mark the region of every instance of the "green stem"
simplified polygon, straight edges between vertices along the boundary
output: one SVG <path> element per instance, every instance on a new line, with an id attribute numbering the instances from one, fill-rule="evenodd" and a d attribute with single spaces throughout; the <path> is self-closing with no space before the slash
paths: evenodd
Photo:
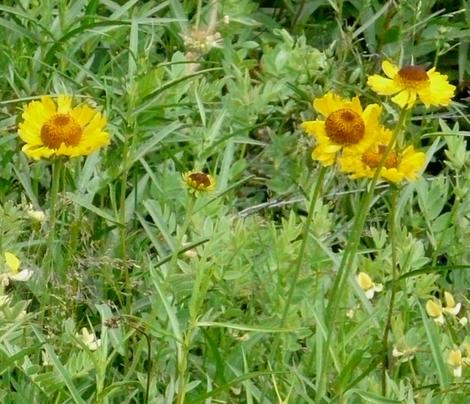
<path id="1" fill-rule="evenodd" d="M 176 401 L 177 404 L 183 404 L 185 400 L 189 351 L 193 335 L 194 329 L 196 328 L 199 296 L 197 295 L 200 293 L 204 293 L 201 287 L 201 278 L 202 274 L 198 271 L 197 276 L 193 289 L 192 297 L 189 309 L 190 317 L 188 321 L 188 326 L 185 333 L 178 358 L 178 393 Z M 186 208 L 186 215 L 175 245 L 171 261 L 171 267 L 173 271 L 177 272 L 177 260 L 182 244 L 184 236 L 188 229 L 190 224 L 196 197 L 193 193 L 189 193 Z"/>
<path id="2" fill-rule="evenodd" d="M 399 192 L 399 189 L 394 187 L 391 197 L 391 205 L 389 215 L 389 227 L 391 246 L 392 276 L 392 285 L 389 305 L 385 329 L 384 331 L 382 345 L 383 343 L 383 355 L 384 353 L 382 372 L 382 395 L 386 395 L 387 386 L 386 379 L 387 369 L 390 373 L 392 370 L 392 361 L 389 355 L 388 339 L 390 331 L 397 288 L 397 242 L 396 238 L 397 232 L 397 220 L 399 220 L 397 214 L 397 200 Z"/>
<path id="3" fill-rule="evenodd" d="M 361 202 L 359 211 L 354 220 L 350 236 L 342 257 L 332 288 L 328 301 L 325 318 L 327 326 L 327 338 L 323 348 L 323 355 L 324 359 L 321 372 L 317 381 L 317 398 L 316 402 L 319 403 L 325 392 L 326 388 L 326 370 L 329 364 L 329 357 L 328 352 L 332 342 L 335 318 L 343 297 L 342 295 L 345 290 L 343 286 L 349 272 L 347 270 L 351 268 L 358 246 L 367 215 L 380 174 L 382 168 L 390 152 L 393 148 L 407 116 L 407 110 L 402 109 L 400 113 L 399 119 L 389 143 L 370 182 L 369 187 Z"/>
<path id="4" fill-rule="evenodd" d="M 54 260 L 55 256 L 54 251 L 56 223 L 57 217 L 57 198 L 59 193 L 61 174 L 64 166 L 64 162 L 62 158 L 58 157 L 54 159 L 52 169 L 52 181 L 50 193 L 49 208 L 49 221 L 47 243 L 47 253 L 46 251 L 44 274 L 46 285 L 50 280 L 54 266 Z"/>
<path id="5" fill-rule="evenodd" d="M 310 225 L 312 221 L 317 201 L 319 197 L 322 187 L 324 178 L 327 168 L 322 166 L 319 172 L 315 183 L 311 191 L 310 201 L 308 213 L 302 232 L 302 241 L 299 252 L 296 259 L 294 271 L 288 292 L 280 323 L 280 328 L 284 327 L 288 316 L 290 307 L 303 263 L 307 241 L 309 238 Z M 273 363 L 275 355 L 280 352 L 279 347 L 282 337 L 280 334 L 273 344 L 270 357 L 267 363 Z M 268 386 L 266 385 L 262 392 L 260 402 L 264 402 L 264 398 L 266 394 Z"/>
<path id="6" fill-rule="evenodd" d="M 189 227 L 196 197 L 193 193 L 189 193 L 186 208 L 186 212 L 185 219 L 179 233 L 177 237 L 176 243 L 173 250 L 173 254 L 171 260 L 171 266 L 174 271 L 178 270 L 177 269 L 177 259 L 181 249 L 184 236 L 186 233 Z"/>
<path id="7" fill-rule="evenodd" d="M 327 168 L 322 166 L 318 175 L 315 185 L 312 189 L 312 193 L 310 199 L 310 204 L 306 221 L 305 221 L 302 233 L 302 241 L 295 265 L 294 273 L 291 282 L 290 287 L 288 291 L 286 300 L 280 323 L 280 328 L 283 328 L 289 312 L 289 310 L 300 273 L 305 255 L 305 251 L 309 234 L 310 226 L 315 209 L 317 200 L 321 190 L 323 183 L 324 176 Z"/>

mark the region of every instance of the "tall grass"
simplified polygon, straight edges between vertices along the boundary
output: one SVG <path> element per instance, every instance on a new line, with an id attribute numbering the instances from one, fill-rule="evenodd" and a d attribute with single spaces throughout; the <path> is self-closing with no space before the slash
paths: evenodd
<path id="1" fill-rule="evenodd" d="M 467 321 L 470 257 L 466 243 L 470 233 L 470 168 L 466 137 L 469 133 L 468 99 L 470 23 L 470 1 L 337 1 L 169 0 L 164 1 L 24 0 L 0 4 L 0 64 L 3 74 L 0 83 L 0 271 L 9 271 L 3 253 L 12 251 L 33 274 L 27 282 L 3 281 L 0 303 L 0 402 L 120 402 L 185 403 L 212 402 L 312 403 L 349 402 L 393 403 L 434 402 L 465 403 L 469 394 L 470 342 Z M 387 183 L 352 180 L 334 168 L 322 168 L 310 157 L 314 143 L 298 126 L 315 116 L 310 102 L 331 89 L 347 97 L 360 95 L 363 103 L 383 103 L 385 124 L 405 123 L 402 131 L 426 156 L 426 169 L 417 181 L 403 184 L 397 192 Z M 17 132 L 25 104 L 44 95 L 72 94 L 76 104 L 88 103 L 106 115 L 112 144 L 90 156 L 59 160 L 28 160 Z M 390 101 L 373 93 L 366 85 L 368 75 L 379 72 L 382 59 L 437 67 L 458 89 L 449 108 L 416 108 L 405 120 Z M 190 169 L 209 173 L 217 179 L 215 191 L 190 193 L 181 176 Z M 444 306 L 446 290 L 463 306 L 457 315 L 445 314 L 445 325 L 439 325 L 425 309 L 430 298 Z M 364 271 L 385 289 L 369 300 L 354 276 Z M 448 355 L 458 348 L 462 353 L 463 377 L 457 377 Z"/>

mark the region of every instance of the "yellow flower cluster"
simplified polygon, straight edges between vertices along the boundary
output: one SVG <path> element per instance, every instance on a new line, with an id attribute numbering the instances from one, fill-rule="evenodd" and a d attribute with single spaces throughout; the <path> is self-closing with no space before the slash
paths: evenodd
<path id="1" fill-rule="evenodd" d="M 303 122 L 301 126 L 304 130 L 315 138 L 316 145 L 311 156 L 325 167 L 338 163 L 340 170 L 354 179 L 361 178 L 372 178 L 375 174 L 376 170 L 380 168 L 379 177 L 390 182 L 397 184 L 405 180 L 411 181 L 417 178 L 425 163 L 425 154 L 415 150 L 412 145 L 391 146 L 393 132 L 380 124 L 381 106 L 373 104 L 362 107 L 358 97 L 346 100 L 333 92 L 329 92 L 313 101 L 313 108 L 321 117 L 317 120 Z M 449 104 L 456 88 L 449 84 L 446 76 L 436 72 L 434 68 L 427 71 L 420 66 L 410 65 L 400 69 L 388 62 L 384 62 L 382 67 L 388 78 L 375 75 L 369 77 L 368 84 L 374 91 L 381 95 L 396 95 L 391 99 L 402 108 L 411 108 L 419 99 L 427 106 L 445 106 Z"/>
<path id="2" fill-rule="evenodd" d="M 377 168 L 381 163 L 390 141 L 392 132 L 388 129 L 379 124 L 379 120 L 382 109 L 378 104 L 372 104 L 363 109 L 358 98 L 344 99 L 330 91 L 322 97 L 314 100 L 313 108 L 325 118 L 320 120 L 302 122 L 302 127 L 316 139 L 316 145 L 311 156 L 325 166 L 332 166 L 337 160 L 341 171 L 350 174 L 351 178 L 373 177 Z M 389 151 L 382 164 L 380 175 L 383 179 L 399 184 L 403 179 L 414 180 L 424 165 L 425 157 L 424 153 L 416 151 L 410 146 L 401 151 L 397 149 Z"/>

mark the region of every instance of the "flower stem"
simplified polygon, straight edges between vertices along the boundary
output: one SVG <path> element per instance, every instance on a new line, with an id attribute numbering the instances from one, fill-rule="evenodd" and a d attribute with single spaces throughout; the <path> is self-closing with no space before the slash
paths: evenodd
<path id="1" fill-rule="evenodd" d="M 196 327 L 198 313 L 203 300 L 203 296 L 207 289 L 208 285 L 203 280 L 209 272 L 205 271 L 202 274 L 198 267 L 189 308 L 190 317 L 188 323 L 179 352 L 177 369 L 178 371 L 178 389 L 176 404 L 183 404 L 185 401 L 186 390 L 188 378 L 188 363 L 189 353 L 194 331 Z M 177 272 L 177 261 L 184 237 L 188 229 L 190 224 L 196 197 L 193 193 L 189 193 L 186 208 L 186 215 L 179 235 L 177 235 L 177 239 L 171 260 L 171 267 L 173 271 Z"/>
<path id="2" fill-rule="evenodd" d="M 303 263 L 307 242 L 309 235 L 310 226 L 315 209 L 317 200 L 321 190 L 323 183 L 324 176 L 327 168 L 322 166 L 319 173 L 315 184 L 312 189 L 312 193 L 310 199 L 310 204 L 306 221 L 305 221 L 302 233 L 302 241 L 295 265 L 294 273 L 292 277 L 280 323 L 280 328 L 284 327 L 297 283 Z"/>
<path id="3" fill-rule="evenodd" d="M 397 124 L 389 143 L 383 154 L 365 195 L 363 197 L 359 209 L 352 226 L 351 233 L 344 251 L 328 300 L 325 316 L 325 320 L 327 327 L 327 337 L 323 347 L 323 355 L 324 361 L 319 375 L 317 381 L 317 404 L 325 394 L 326 386 L 326 374 L 330 359 L 328 353 L 333 339 L 335 318 L 342 301 L 344 290 L 345 292 L 344 284 L 349 273 L 347 270 L 351 268 L 354 260 L 369 209 L 380 174 L 382 168 L 388 156 L 395 144 L 398 136 L 401 131 L 407 116 L 407 110 L 401 110 Z"/>
<path id="4" fill-rule="evenodd" d="M 45 262 L 44 273 L 44 278 L 46 285 L 50 280 L 54 266 L 54 255 L 55 234 L 57 214 L 57 198 L 59 193 L 61 176 L 64 165 L 64 159 L 58 157 L 53 160 L 52 173 L 52 180 L 49 203 L 49 221 L 47 243 L 47 250 L 44 262 Z"/>
<path id="5" fill-rule="evenodd" d="M 389 356 L 388 337 L 391 330 L 391 324 L 397 288 L 396 289 L 397 271 L 397 244 L 396 235 L 398 227 L 396 221 L 400 219 L 397 215 L 397 202 L 399 191 L 395 186 L 391 195 L 391 205 L 389 215 L 389 227 L 391 246 L 392 282 L 391 292 L 386 324 L 383 336 L 383 352 L 382 383 L 382 393 L 385 397 L 387 385 L 386 380 L 387 369 L 390 373 L 392 366 L 392 362 Z"/>
<path id="6" fill-rule="evenodd" d="M 186 212 L 185 219 L 181 227 L 180 232 L 177 236 L 175 246 L 174 244 L 173 254 L 171 258 L 171 267 L 175 272 L 177 269 L 177 259 L 182 246 L 183 239 L 188 229 L 190 223 L 196 197 L 193 193 L 189 193 L 186 208 Z"/>

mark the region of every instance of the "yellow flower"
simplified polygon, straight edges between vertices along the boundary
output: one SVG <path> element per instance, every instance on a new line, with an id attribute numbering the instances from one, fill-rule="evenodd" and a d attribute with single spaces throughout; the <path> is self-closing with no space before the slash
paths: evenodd
<path id="1" fill-rule="evenodd" d="M 443 325 L 444 321 L 443 313 L 449 314 L 453 316 L 457 316 L 460 311 L 461 307 L 461 303 L 456 304 L 453 295 L 450 293 L 445 291 L 444 294 L 445 305 L 443 308 L 440 301 L 436 301 L 432 299 L 428 300 L 426 304 L 426 310 L 429 316 L 433 318 L 436 323 Z"/>
<path id="2" fill-rule="evenodd" d="M 98 339 L 94 333 L 90 333 L 86 327 L 81 328 L 81 335 L 78 336 L 82 341 L 88 348 L 89 349 L 93 351 L 97 350 L 101 345 L 101 339 Z"/>
<path id="3" fill-rule="evenodd" d="M 27 156 L 34 159 L 46 158 L 62 155 L 72 157 L 76 156 L 87 155 L 108 144 L 111 136 L 104 130 L 107 122 L 105 116 L 86 105 L 79 106 L 72 108 L 72 96 L 58 96 L 56 104 L 49 96 L 43 96 L 40 101 L 32 101 L 26 107 L 22 115 L 24 121 L 19 124 L 18 134 L 25 143 L 22 149 Z"/>
<path id="4" fill-rule="evenodd" d="M 445 106 L 449 105 L 454 94 L 456 87 L 448 83 L 447 76 L 436 72 L 434 67 L 427 71 L 421 66 L 417 65 L 408 65 L 400 68 L 385 60 L 382 64 L 382 68 L 385 74 L 388 78 L 377 75 L 369 76 L 367 84 L 379 95 L 390 95 L 397 94 L 391 99 L 402 108 L 411 108 L 416 102 L 417 97 L 428 107 L 432 105 L 437 106 Z"/>
<path id="5" fill-rule="evenodd" d="M 383 289 L 383 285 L 379 283 L 379 284 L 374 283 L 368 274 L 364 272 L 359 272 L 356 278 L 358 284 L 364 292 L 366 296 L 368 299 L 372 299 L 375 293 L 377 292 L 381 292 Z"/>
<path id="6" fill-rule="evenodd" d="M 461 377 L 462 375 L 462 355 L 460 349 L 455 349 L 457 350 L 451 350 L 449 354 L 447 359 L 447 363 L 453 368 L 453 373 L 454 377 Z"/>
<path id="7" fill-rule="evenodd" d="M 345 150 L 339 160 L 340 168 L 343 172 L 350 173 L 350 177 L 354 179 L 367 177 L 372 179 L 392 136 L 392 132 L 388 129 L 380 127 L 378 132 L 376 141 L 366 150 L 361 153 L 358 153 L 351 150 Z M 394 183 L 399 183 L 406 179 L 409 181 L 415 180 L 418 176 L 418 172 L 422 169 L 425 161 L 425 154 L 421 152 L 416 152 L 412 146 L 409 146 L 401 152 L 394 150 L 389 152 L 380 172 L 380 177 Z"/>
<path id="8" fill-rule="evenodd" d="M 443 309 L 443 311 L 449 314 L 456 316 L 459 312 L 461 308 L 461 303 L 456 304 L 452 294 L 448 292 L 444 291 L 444 296 L 446 305 Z"/>
<path id="9" fill-rule="evenodd" d="M 373 142 L 379 124 L 378 122 L 381 111 L 381 107 L 376 104 L 369 105 L 363 110 L 358 97 L 354 97 L 352 100 L 344 99 L 331 92 L 329 92 L 322 97 L 314 100 L 313 106 L 316 111 L 325 117 L 325 120 L 319 120 L 303 122 L 301 126 L 305 130 L 315 138 L 317 143 L 312 155 L 314 159 L 319 161 L 323 166 L 329 166 L 334 164 L 337 153 L 341 150 L 350 150 L 357 153 L 367 148 L 369 144 Z"/>
<path id="10" fill-rule="evenodd" d="M 5 266 L 8 272 L 0 273 L 0 283 L 6 286 L 8 285 L 10 280 L 21 281 L 26 281 L 30 279 L 32 275 L 32 271 L 28 269 L 24 269 L 20 271 L 19 270 L 21 262 L 14 254 L 9 252 L 4 253 Z"/>
<path id="11" fill-rule="evenodd" d="M 212 191 L 215 187 L 215 182 L 214 178 L 210 175 L 202 172 L 196 171 L 190 171 L 183 174 L 183 179 L 186 184 L 191 190 L 196 191 L 207 192 Z"/>
<path id="12" fill-rule="evenodd" d="M 426 303 L 426 311 L 429 316 L 432 317 L 435 322 L 440 325 L 444 324 L 444 319 L 442 306 L 440 302 L 432 299 L 429 299 Z"/>

